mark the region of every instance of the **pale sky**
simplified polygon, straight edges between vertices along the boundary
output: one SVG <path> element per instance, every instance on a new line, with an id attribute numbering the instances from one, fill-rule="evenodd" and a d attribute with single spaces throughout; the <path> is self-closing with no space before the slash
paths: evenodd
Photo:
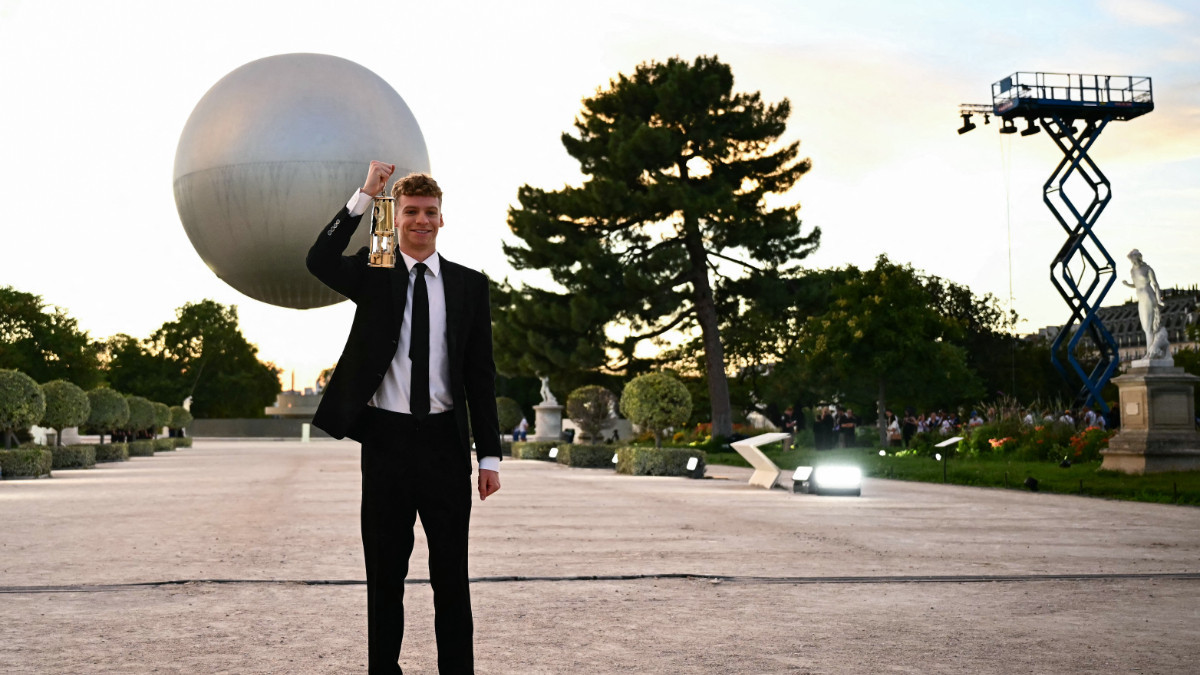
<path id="1" fill-rule="evenodd" d="M 300 388 L 337 359 L 352 318 L 350 302 L 306 312 L 269 306 L 242 295 L 215 277 L 195 253 L 179 221 L 172 190 L 173 159 L 182 128 L 196 103 L 225 74 L 255 59 L 292 52 L 326 53 L 354 61 L 386 79 L 406 101 L 422 128 L 435 175 L 448 193 L 439 251 L 498 279 L 513 275 L 500 250 L 507 210 L 522 183 L 552 189 L 580 181 L 577 165 L 559 144 L 587 96 L 643 61 L 716 54 L 733 68 L 736 91 L 761 91 L 767 102 L 790 98 L 794 109 L 784 141 L 798 140 L 814 167 L 787 198 L 802 203 L 801 217 L 824 230 L 821 249 L 807 260 L 809 267 L 870 266 L 879 253 L 1008 301 L 1010 280 L 1021 333 L 1064 322 L 1070 313 L 1049 282 L 1049 264 L 1065 238 L 1042 202 L 1042 185 L 1061 156 L 1047 136 L 1000 136 L 994 123 L 959 137 L 958 103 L 990 103 L 990 84 L 1018 70 L 1152 76 L 1157 110 L 1131 122 L 1110 124 L 1091 153 L 1112 182 L 1114 199 L 1098 223 L 1098 234 L 1127 280 L 1128 249 L 1139 247 L 1165 287 L 1196 284 L 1200 203 L 1200 11 L 1195 2 L 1156 0 L 841 2 L 774 1 L 426 2 L 209 1 L 205 3 L 37 0 L 0 0 L 0 285 L 11 285 L 65 308 L 95 339 L 121 332 L 145 338 L 185 303 L 208 298 L 238 307 L 242 332 Z M 1119 304 L 1131 296 L 1118 283 L 1105 304 Z"/>

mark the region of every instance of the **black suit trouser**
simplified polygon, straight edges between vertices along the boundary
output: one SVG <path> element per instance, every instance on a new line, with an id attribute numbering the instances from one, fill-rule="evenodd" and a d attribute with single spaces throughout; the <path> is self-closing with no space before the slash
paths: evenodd
<path id="1" fill-rule="evenodd" d="M 369 673 L 402 673 L 398 663 L 404 628 L 403 594 L 414 538 L 415 517 L 419 514 L 429 547 L 429 576 L 434 596 L 435 628 L 440 673 L 473 673 L 473 628 L 467 569 L 471 484 L 468 459 L 459 445 L 453 411 L 432 415 L 420 423 L 413 416 L 368 407 L 362 451 L 362 495 L 361 522 L 367 580 Z"/>

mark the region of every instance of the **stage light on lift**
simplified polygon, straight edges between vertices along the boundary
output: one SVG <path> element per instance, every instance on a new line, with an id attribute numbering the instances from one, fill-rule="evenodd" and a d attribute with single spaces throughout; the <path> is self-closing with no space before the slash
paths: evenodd
<path id="1" fill-rule="evenodd" d="M 823 465 L 815 467 L 802 466 L 797 468 L 793 475 L 793 492 L 804 492 L 820 495 L 838 495 L 861 496 L 861 468 L 853 466 Z"/>
<path id="2" fill-rule="evenodd" d="M 976 128 L 978 126 L 971 121 L 972 113 L 962 113 L 961 116 L 963 120 L 963 126 L 957 130 L 960 135 L 968 132 Z"/>
<path id="3" fill-rule="evenodd" d="M 1002 128 L 998 131 L 1002 134 L 1010 134 L 1017 133 L 1018 130 L 1011 119 L 1004 119 L 1002 126 Z"/>
<path id="4" fill-rule="evenodd" d="M 1036 124 L 1033 119 L 1027 117 L 1027 128 L 1021 131 L 1020 135 L 1024 137 L 1033 135 L 1039 133 L 1041 129 Z"/>

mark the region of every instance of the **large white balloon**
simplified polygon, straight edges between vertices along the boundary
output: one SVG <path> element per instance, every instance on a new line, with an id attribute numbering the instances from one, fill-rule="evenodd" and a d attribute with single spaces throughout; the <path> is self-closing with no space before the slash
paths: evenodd
<path id="1" fill-rule="evenodd" d="M 305 254 L 317 235 L 362 182 L 371 159 L 397 164 L 395 177 L 429 170 L 428 154 L 420 128 L 405 102 L 389 84 L 368 69 L 342 58 L 315 54 L 289 54 L 264 58 L 241 66 L 217 82 L 196 105 L 181 134 L 174 165 L 174 195 L 182 224 L 196 251 L 217 276 L 247 296 L 275 305 L 303 309 L 326 306 L 345 299 L 313 278 L 305 268 Z M 368 243 L 369 214 L 356 233 L 349 254 Z"/>

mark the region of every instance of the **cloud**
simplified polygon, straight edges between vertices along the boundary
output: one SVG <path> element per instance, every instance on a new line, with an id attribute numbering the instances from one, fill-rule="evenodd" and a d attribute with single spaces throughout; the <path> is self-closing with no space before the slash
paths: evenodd
<path id="1" fill-rule="evenodd" d="M 1133 23 L 1142 26 L 1168 26 L 1187 22 L 1191 17 L 1188 13 L 1154 0 L 1106 0 L 1100 4 L 1104 10 L 1115 18 Z"/>

